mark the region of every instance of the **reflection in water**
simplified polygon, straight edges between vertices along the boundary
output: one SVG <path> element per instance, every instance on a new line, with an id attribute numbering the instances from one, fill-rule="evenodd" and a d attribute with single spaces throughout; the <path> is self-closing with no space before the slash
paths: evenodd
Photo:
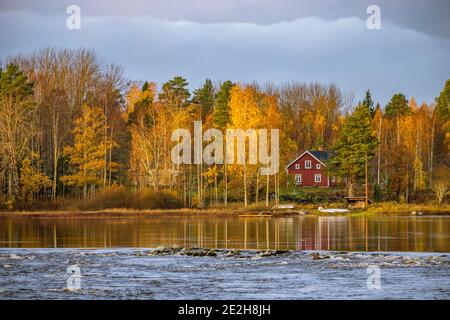
<path id="1" fill-rule="evenodd" d="M 26 247 L 30 248 L 45 247 L 76 247 L 80 248 L 101 247 L 154 247 L 163 245 L 168 246 L 176 245 L 186 247 L 193 246 L 213 248 L 228 248 L 274 250 L 280 249 L 299 250 L 379 251 L 450 252 L 450 217 L 409 217 L 405 216 L 369 217 L 350 217 L 346 216 L 326 217 L 305 216 L 285 218 L 250 218 L 160 217 L 121 218 L 8 218 L 0 219 L 0 247 Z"/>

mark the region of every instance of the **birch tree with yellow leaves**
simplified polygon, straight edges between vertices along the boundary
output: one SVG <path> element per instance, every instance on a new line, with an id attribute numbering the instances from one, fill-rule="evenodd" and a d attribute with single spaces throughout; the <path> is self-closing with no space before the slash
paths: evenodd
<path id="1" fill-rule="evenodd" d="M 229 125 L 229 129 L 241 130 L 245 131 L 248 129 L 256 129 L 260 128 L 263 122 L 263 115 L 261 110 L 258 106 L 257 101 L 258 98 L 255 89 L 249 86 L 241 87 L 240 85 L 236 85 L 231 89 L 229 107 L 230 105 L 230 114 L 231 124 Z M 249 169 L 256 169 L 251 165 L 246 164 L 251 157 L 258 156 L 249 154 L 250 150 L 245 149 L 245 159 L 242 165 L 242 170 L 239 169 L 235 172 L 242 176 L 244 199 L 244 206 L 247 207 L 249 202 L 248 195 L 248 191 L 249 183 L 248 179 L 249 173 Z M 245 134 L 246 139 L 257 139 L 256 132 L 254 131 L 248 135 Z M 236 144 L 234 144 L 234 148 L 236 148 Z M 236 150 L 233 154 L 237 154 Z M 226 139 L 229 139 L 228 134 Z M 230 143 L 228 140 L 227 145 Z"/>

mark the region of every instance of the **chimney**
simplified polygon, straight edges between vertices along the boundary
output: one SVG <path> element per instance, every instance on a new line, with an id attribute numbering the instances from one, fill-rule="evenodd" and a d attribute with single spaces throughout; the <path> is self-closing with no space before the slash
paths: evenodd
<path id="1" fill-rule="evenodd" d="M 321 144 L 318 148 L 318 151 L 324 151 L 324 148 Z"/>

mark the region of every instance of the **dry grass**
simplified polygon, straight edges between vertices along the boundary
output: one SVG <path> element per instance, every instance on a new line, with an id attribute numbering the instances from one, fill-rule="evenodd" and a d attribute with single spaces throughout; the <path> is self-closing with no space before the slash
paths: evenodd
<path id="1" fill-rule="evenodd" d="M 411 214 L 413 211 L 420 212 L 425 215 L 450 215 L 450 204 L 443 204 L 440 206 L 436 204 L 402 204 L 391 202 L 383 202 L 385 203 L 375 204 L 370 206 L 365 210 L 361 212 L 368 214 L 378 215 L 387 214 Z"/>
<path id="2" fill-rule="evenodd" d="M 252 213 L 266 211 L 270 211 L 270 208 L 276 203 L 270 203 L 269 208 L 266 208 L 264 201 L 257 204 L 254 203 L 245 208 L 243 203 L 229 203 L 226 207 L 222 205 L 214 205 L 207 208 L 183 208 L 161 209 L 112 208 L 84 210 L 68 208 L 67 210 L 61 210 L 17 211 L 0 212 L 0 217 L 84 217 L 131 217 L 154 216 L 203 216 L 226 217 L 234 217 L 244 213 Z M 450 204 L 444 204 L 440 206 L 436 204 L 401 204 L 393 202 L 385 202 L 371 205 L 366 209 L 355 209 L 346 214 L 338 214 L 342 215 L 410 215 L 412 211 L 420 212 L 424 215 L 450 215 Z M 295 209 L 304 211 L 312 215 L 330 215 L 329 213 L 319 212 L 317 204 L 309 204 L 307 205 L 296 205 Z M 343 208 L 342 203 L 332 203 L 325 206 L 328 208 Z"/>

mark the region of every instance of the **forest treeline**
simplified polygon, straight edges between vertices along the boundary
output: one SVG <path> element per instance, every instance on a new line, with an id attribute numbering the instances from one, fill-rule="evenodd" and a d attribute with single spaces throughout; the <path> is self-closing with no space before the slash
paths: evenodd
<path id="1" fill-rule="evenodd" d="M 420 103 L 400 93 L 394 95 L 385 107 L 375 103 L 369 90 L 361 101 L 356 101 L 333 84 L 303 83 L 272 84 L 217 82 L 207 79 L 201 87 L 190 92 L 187 80 L 178 76 L 160 85 L 152 81 L 142 82 L 127 81 L 120 66 L 104 63 L 94 50 L 46 48 L 31 55 L 10 57 L 2 66 L 0 78 L 0 208 L 24 207 L 35 208 L 46 202 L 55 204 L 70 200 L 85 203 L 100 197 L 118 206 L 117 198 L 127 195 L 127 206 L 140 201 L 140 207 L 145 207 L 146 199 L 165 199 L 159 206 L 201 207 L 211 205 L 224 205 L 234 202 L 269 204 L 280 199 L 290 179 L 284 172 L 284 166 L 302 151 L 322 148 L 334 152 L 328 166 L 333 175 L 345 177 L 349 186 L 363 182 L 365 159 L 369 160 L 369 180 L 372 194 L 376 201 L 388 200 L 407 202 L 429 201 L 425 194 L 434 195 L 439 203 L 445 200 L 449 188 L 450 114 L 450 79 L 440 88 L 436 88 L 436 100 L 432 104 Z M 193 129 L 193 122 L 202 120 L 203 128 L 280 129 L 280 173 L 273 176 L 260 176 L 259 165 L 220 165 L 192 164 L 174 165 L 171 160 L 171 150 L 175 143 L 171 139 L 172 130 L 179 128 Z"/>

